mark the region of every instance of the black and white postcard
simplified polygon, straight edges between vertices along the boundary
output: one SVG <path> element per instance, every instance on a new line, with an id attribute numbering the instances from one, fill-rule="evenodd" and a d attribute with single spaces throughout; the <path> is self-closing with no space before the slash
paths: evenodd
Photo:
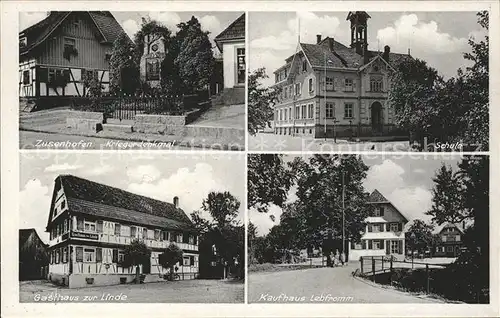
<path id="1" fill-rule="evenodd" d="M 242 150 L 245 144 L 245 88 L 246 74 L 245 51 L 245 14 L 241 12 L 189 12 L 43 11 L 43 12 L 19 12 L 19 112 L 20 148 L 25 149 L 219 149 Z"/>

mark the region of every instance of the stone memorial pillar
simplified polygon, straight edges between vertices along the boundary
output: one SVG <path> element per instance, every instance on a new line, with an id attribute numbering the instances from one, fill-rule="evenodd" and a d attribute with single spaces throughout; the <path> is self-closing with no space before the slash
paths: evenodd
<path id="1" fill-rule="evenodd" d="M 144 51 L 140 61 L 140 76 L 141 82 L 145 82 L 149 84 L 150 87 L 155 88 L 160 87 L 161 77 L 161 64 L 165 57 L 167 51 L 166 47 L 165 40 L 162 35 L 154 34 L 148 34 L 144 36 Z"/>

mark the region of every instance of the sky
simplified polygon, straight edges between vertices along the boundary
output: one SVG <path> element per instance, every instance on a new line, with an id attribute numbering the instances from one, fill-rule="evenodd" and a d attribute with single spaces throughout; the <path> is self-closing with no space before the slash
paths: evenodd
<path id="1" fill-rule="evenodd" d="M 187 154 L 160 154 L 150 155 L 138 152 L 132 153 L 42 153 L 32 152 L 20 154 L 20 187 L 19 191 L 20 213 L 20 229 L 35 228 L 43 241 L 48 242 L 48 233 L 44 232 L 49 212 L 54 185 L 54 181 L 58 175 L 69 174 L 167 202 L 173 202 L 173 196 L 179 196 L 179 205 L 189 217 L 191 212 L 201 209 L 202 202 L 207 196 L 210 191 L 228 191 L 236 197 L 241 203 L 238 219 L 244 223 L 245 191 L 244 181 L 245 176 L 244 155 L 214 154 L 197 155 Z M 202 216 L 209 219 L 209 215 L 203 212 Z"/>
<path id="2" fill-rule="evenodd" d="M 432 189 L 434 185 L 432 179 L 442 163 L 452 167 L 456 172 L 458 164 L 461 159 L 460 155 L 436 156 L 432 155 L 420 156 L 404 155 L 368 155 L 362 157 L 363 161 L 369 168 L 366 178 L 363 183 L 365 190 L 370 193 L 377 188 L 410 222 L 418 218 L 430 223 L 431 217 L 424 214 L 432 207 Z M 260 213 L 254 210 L 249 211 L 249 220 L 257 226 L 258 235 L 264 235 L 268 233 L 271 227 L 278 224 L 282 210 L 273 204 L 268 213 Z M 296 187 L 292 187 L 289 192 L 287 202 L 292 202 L 296 200 Z M 293 160 L 293 156 L 285 156 L 285 160 Z M 270 217 L 270 213 L 276 217 L 274 223 Z M 308 160 L 305 155 L 304 160 Z"/>
<path id="3" fill-rule="evenodd" d="M 202 26 L 203 30 L 210 32 L 209 36 L 215 50 L 215 45 L 212 40 L 244 12 L 156 12 L 121 12 L 111 11 L 111 12 L 132 40 L 134 34 L 139 30 L 142 18 L 148 16 L 152 19 L 161 22 L 170 29 L 174 34 L 177 30 L 177 23 L 188 21 L 193 15 L 197 17 Z M 40 21 L 46 17 L 48 12 L 21 12 L 19 24 L 20 31 Z"/>
<path id="4" fill-rule="evenodd" d="M 476 12 L 367 12 L 371 17 L 368 21 L 368 49 L 383 51 L 385 45 L 389 45 L 393 53 L 407 53 L 410 47 L 412 56 L 426 61 L 446 78 L 454 76 L 458 68 L 468 65 L 463 58 L 463 52 L 470 52 L 468 40 L 471 35 L 480 40 L 486 34 L 477 23 Z M 300 21 L 300 42 L 316 44 L 316 34 L 321 34 L 322 38 L 331 37 L 347 46 L 350 46 L 350 22 L 346 20 L 347 12 L 265 12 L 250 12 L 248 16 L 248 31 L 250 51 L 249 60 L 249 67 L 250 71 L 261 67 L 265 67 L 270 78 L 262 83 L 269 85 L 274 81 L 273 71 L 283 65 L 285 59 L 296 52 L 298 40 L 299 19 Z"/>

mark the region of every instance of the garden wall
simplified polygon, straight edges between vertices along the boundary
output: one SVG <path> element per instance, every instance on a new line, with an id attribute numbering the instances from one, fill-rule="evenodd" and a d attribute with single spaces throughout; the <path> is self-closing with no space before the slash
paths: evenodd
<path id="1" fill-rule="evenodd" d="M 186 116 L 157 115 L 151 115 L 137 114 L 134 121 L 133 128 L 134 131 L 142 133 L 149 133 L 167 135 L 179 135 L 183 133 L 186 122 Z"/>
<path id="2" fill-rule="evenodd" d="M 69 111 L 67 117 L 66 121 L 67 127 L 75 130 L 81 132 L 97 132 L 102 130 L 102 124 L 104 120 L 103 113 L 99 112 L 72 111 Z"/>

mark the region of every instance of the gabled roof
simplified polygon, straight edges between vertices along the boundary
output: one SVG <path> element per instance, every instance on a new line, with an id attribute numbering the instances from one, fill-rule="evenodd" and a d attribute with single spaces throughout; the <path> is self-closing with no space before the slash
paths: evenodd
<path id="1" fill-rule="evenodd" d="M 38 235 L 38 234 L 34 228 L 29 228 L 31 229 L 19 229 L 19 247 L 21 248 L 34 233 L 36 239 L 40 241 L 43 244 L 41 245 L 47 246 L 40 238 Z"/>
<path id="2" fill-rule="evenodd" d="M 364 57 L 356 52 L 355 48 L 348 47 L 330 37 L 326 37 L 321 42 L 317 44 L 299 43 L 302 52 L 303 52 L 313 68 L 325 68 L 325 57 L 326 55 L 327 67 L 359 69 L 368 64 L 377 58 L 383 58 L 383 53 L 381 52 L 368 50 L 366 54 L 368 54 L 368 61 L 365 63 Z M 393 67 L 397 66 L 401 62 L 406 59 L 411 59 L 411 56 L 407 54 L 393 53 L 389 53 L 389 61 L 383 60 Z M 300 54 L 300 51 L 284 60 L 288 63 L 298 54 Z M 330 50 L 330 42 L 333 49 L 333 51 Z"/>
<path id="3" fill-rule="evenodd" d="M 214 41 L 216 42 L 218 48 L 222 53 L 222 43 L 226 41 L 236 40 L 241 39 L 245 40 L 245 12 L 241 16 L 231 23 L 228 27 L 215 37 Z"/>
<path id="4" fill-rule="evenodd" d="M 383 196 L 376 188 L 370 195 L 368 201 L 370 203 L 389 203 L 390 201 Z"/>
<path id="5" fill-rule="evenodd" d="M 446 222 L 442 224 L 435 227 L 433 233 L 435 234 L 439 234 L 446 228 L 455 228 L 462 234 L 464 234 L 465 230 L 465 224 L 461 223 L 456 223 Z"/>
<path id="6" fill-rule="evenodd" d="M 41 21 L 20 32 L 19 35 L 22 34 L 28 38 L 28 45 L 24 47 L 20 48 L 20 54 L 25 54 L 45 41 L 57 28 L 73 11 L 51 11 L 47 17 Z M 113 43 L 121 34 L 125 32 L 121 26 L 109 11 L 87 11 L 87 12 L 102 36 L 105 42 L 109 43 Z"/>
<path id="7" fill-rule="evenodd" d="M 161 201 L 95 182 L 74 176 L 70 175 L 61 175 L 56 179 L 56 183 L 60 182 L 68 202 L 68 207 L 70 211 L 79 212 L 102 217 L 117 219 L 121 219 L 136 223 L 182 229 L 193 228 L 192 222 L 181 208 L 176 208 L 174 204 Z M 52 213 L 52 207 L 50 213 Z"/>
<path id="8" fill-rule="evenodd" d="M 393 204 L 386 198 L 376 189 L 369 195 L 368 202 L 370 204 L 375 204 L 382 203 L 389 204 L 394 208 L 396 212 L 398 212 L 405 221 L 406 222 L 408 222 L 408 220 L 404 214 Z"/>

